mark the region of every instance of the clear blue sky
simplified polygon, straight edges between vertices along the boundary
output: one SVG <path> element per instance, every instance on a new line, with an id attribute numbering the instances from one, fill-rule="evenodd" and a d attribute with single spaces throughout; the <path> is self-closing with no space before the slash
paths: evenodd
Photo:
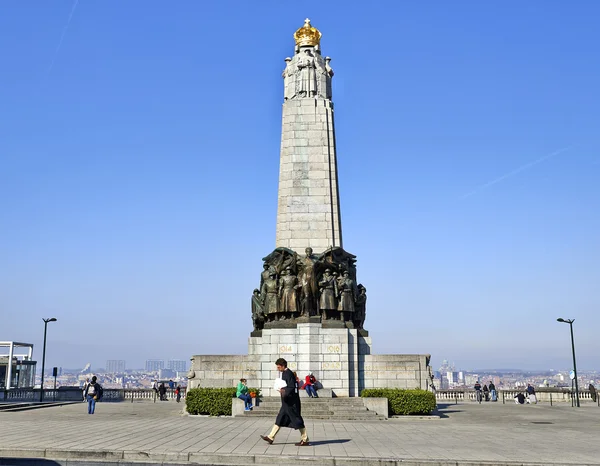
<path id="1" fill-rule="evenodd" d="M 34 355 L 41 360 L 42 316 L 59 318 L 49 329 L 47 366 L 102 367 L 107 359 L 126 359 L 128 367 L 141 367 L 146 358 L 188 358 L 193 354 L 245 354 L 250 328 L 250 295 L 259 282 L 261 259 L 274 248 L 284 58 L 294 53 L 292 35 L 307 16 L 323 32 L 322 52 L 332 57 L 344 247 L 358 256 L 359 279 L 368 289 L 367 323 L 376 353 L 432 353 L 435 368 L 446 358 L 463 367 L 571 368 L 568 326 L 556 323 L 556 317 L 574 318 L 579 367 L 600 369 L 600 243 L 600 31 L 600 1 L 321 2 L 239 1 L 78 1 L 39 1 L 1 3 L 0 16 L 0 340 L 20 340 L 36 344 Z"/>

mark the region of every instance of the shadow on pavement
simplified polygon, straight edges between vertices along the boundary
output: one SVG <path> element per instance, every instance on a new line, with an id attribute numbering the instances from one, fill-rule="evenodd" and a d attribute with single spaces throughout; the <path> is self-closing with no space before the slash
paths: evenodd
<path id="1" fill-rule="evenodd" d="M 432 414 L 438 415 L 441 418 L 449 418 L 450 414 L 462 412 L 462 410 L 458 409 L 451 409 L 449 408 L 454 408 L 457 406 L 453 404 L 438 404 L 436 409 Z"/>
<path id="2" fill-rule="evenodd" d="M 330 444 L 335 444 L 346 443 L 352 441 L 349 439 L 332 439 L 332 440 L 312 441 L 310 441 L 310 445 L 313 446 L 323 445 Z"/>
<path id="3" fill-rule="evenodd" d="M 42 458 L 26 458 L 22 457 L 18 458 L 0 457 L 0 465 L 3 466 L 61 466 L 61 464 L 55 461 Z"/>
<path id="4" fill-rule="evenodd" d="M 445 409 L 451 407 L 458 406 L 454 403 L 438 403 L 437 405 L 437 409 Z"/>

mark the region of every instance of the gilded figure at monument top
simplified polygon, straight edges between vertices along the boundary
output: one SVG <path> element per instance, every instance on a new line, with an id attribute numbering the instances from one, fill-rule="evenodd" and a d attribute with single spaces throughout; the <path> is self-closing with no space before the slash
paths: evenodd
<path id="1" fill-rule="evenodd" d="M 319 44 L 322 35 L 321 32 L 310 24 L 310 19 L 305 19 L 305 24 L 294 33 L 294 37 L 297 46 L 315 46 Z"/>

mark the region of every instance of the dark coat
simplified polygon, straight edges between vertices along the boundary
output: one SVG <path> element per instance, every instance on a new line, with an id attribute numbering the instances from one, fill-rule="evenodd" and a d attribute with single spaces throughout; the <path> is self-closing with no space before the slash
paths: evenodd
<path id="1" fill-rule="evenodd" d="M 300 429 L 305 427 L 304 422 L 301 416 L 301 406 L 297 383 L 295 377 L 290 369 L 286 369 L 282 374 L 282 378 L 287 384 L 281 396 L 282 401 L 282 405 L 275 422 L 276 425 L 282 427 L 289 427 L 295 429 Z"/>

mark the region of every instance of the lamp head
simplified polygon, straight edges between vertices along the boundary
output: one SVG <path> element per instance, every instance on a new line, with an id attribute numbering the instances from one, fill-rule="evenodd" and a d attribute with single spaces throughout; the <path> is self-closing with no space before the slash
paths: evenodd
<path id="1" fill-rule="evenodd" d="M 562 318 L 558 318 L 557 321 L 560 322 L 564 322 L 566 321 Z"/>

